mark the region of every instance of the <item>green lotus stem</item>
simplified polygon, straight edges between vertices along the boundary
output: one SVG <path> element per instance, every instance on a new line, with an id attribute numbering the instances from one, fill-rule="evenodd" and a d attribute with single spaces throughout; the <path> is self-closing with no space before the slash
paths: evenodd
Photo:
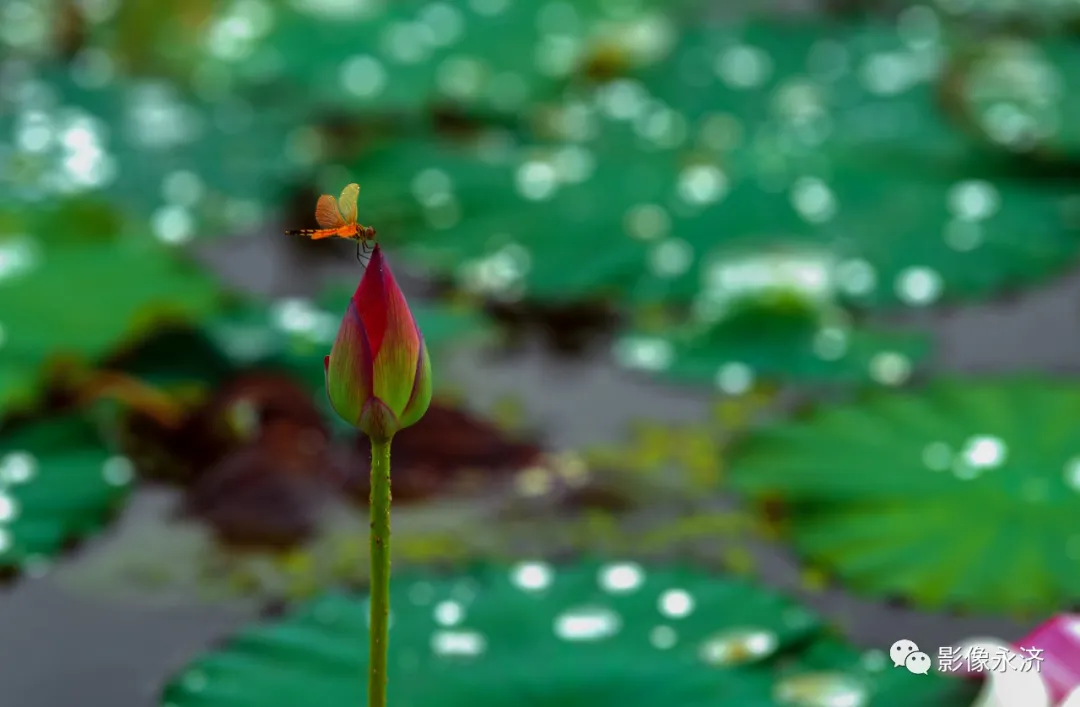
<path id="1" fill-rule="evenodd" d="M 376 243 L 357 289 L 351 299 L 330 353 L 323 359 L 327 396 L 335 412 L 371 440 L 372 457 L 371 466 L 370 528 L 369 707 L 386 707 L 389 614 L 391 481 L 390 476 L 390 446 L 396 432 L 416 424 L 429 408 L 432 395 L 431 363 L 422 334 L 385 260 L 380 247 Z M 343 194 L 342 200 L 358 186 L 350 185 Z"/>
<path id="2" fill-rule="evenodd" d="M 368 688 L 369 694 L 368 707 L 386 707 L 388 642 L 390 601 L 389 595 L 391 562 L 390 553 L 390 521 L 391 499 L 390 462 L 391 439 L 379 440 L 373 438 L 371 443 L 372 459 L 371 463 L 370 528 L 370 623 L 369 635 L 370 647 Z"/>

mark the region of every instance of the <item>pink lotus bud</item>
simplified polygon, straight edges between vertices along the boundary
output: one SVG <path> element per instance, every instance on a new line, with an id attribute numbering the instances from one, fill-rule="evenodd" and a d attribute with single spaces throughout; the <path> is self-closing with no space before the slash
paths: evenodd
<path id="1" fill-rule="evenodd" d="M 364 274 L 349 304 L 330 354 L 324 362 L 327 393 L 332 406 L 339 416 L 374 440 L 389 440 L 400 430 L 415 424 L 427 411 L 432 395 L 432 382 L 429 356 L 423 338 L 404 297 L 383 257 L 380 247 L 376 245 Z"/>
<path id="2" fill-rule="evenodd" d="M 1048 689 L 1053 704 L 1057 704 L 1080 686 L 1080 614 L 1060 614 L 1041 624 L 1028 634 L 1013 644 L 1021 658 L 1019 670 L 1039 673 Z"/>

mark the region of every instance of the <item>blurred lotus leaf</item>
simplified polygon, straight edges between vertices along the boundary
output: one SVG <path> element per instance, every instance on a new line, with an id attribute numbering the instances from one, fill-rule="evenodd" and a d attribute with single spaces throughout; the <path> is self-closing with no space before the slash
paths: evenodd
<path id="1" fill-rule="evenodd" d="M 930 344 L 924 335 L 890 333 L 864 327 L 852 327 L 843 319 L 832 322 L 815 317 L 803 311 L 751 311 L 737 312 L 714 323 L 698 322 L 651 334 L 629 334 L 620 338 L 615 347 L 616 358 L 626 367 L 656 374 L 670 380 L 692 384 L 711 383 L 721 392 L 738 395 L 748 391 L 756 382 L 851 383 L 874 382 L 886 385 L 899 385 L 907 382 L 917 364 L 928 352 Z"/>
<path id="2" fill-rule="evenodd" d="M 98 533 L 124 505 L 133 479 L 133 467 L 128 459 L 111 454 L 102 444 L 98 428 L 81 417 L 68 416 L 41 420 L 32 419 L 9 425 L 0 432 L 0 529 L 0 572 L 34 571 L 74 544 Z"/>
<path id="3" fill-rule="evenodd" d="M 223 234 L 262 223 L 281 194 L 285 184 L 309 172 L 312 158 L 303 143 L 303 124 L 293 104 L 258 95 L 249 100 L 207 89 L 199 96 L 162 79 L 142 79 L 118 82 L 106 58 L 80 68 L 79 64 L 66 71 L 51 65 L 13 64 L 6 68 L 4 89 L 0 94 L 0 135 L 7 136 L 13 149 L 6 157 L 0 184 L 9 199 L 47 205 L 66 196 L 100 197 L 115 206 L 124 223 L 169 245 L 183 244 L 198 236 Z"/>
<path id="4" fill-rule="evenodd" d="M 127 413 L 119 427 L 124 448 L 143 477 L 184 487 L 183 513 L 207 524 L 227 547 L 293 549 L 312 539 L 319 530 L 317 519 L 331 500 L 346 498 L 366 508 L 369 494 L 368 475 L 370 444 L 351 427 L 337 438 L 321 403 L 325 395 L 321 387 L 314 391 L 295 377 L 268 369 L 250 369 L 219 383 L 213 393 L 184 407 L 177 421 L 164 420 L 137 407 Z M 427 503 L 444 497 L 493 499 L 510 493 L 516 476 L 522 470 L 550 466 L 533 438 L 509 432 L 438 398 L 420 425 L 403 437 L 396 456 L 395 500 L 407 504 Z"/>
<path id="5" fill-rule="evenodd" d="M 261 420 L 250 437 L 232 445 L 208 467 L 202 469 L 185 495 L 184 512 L 209 524 L 219 541 L 231 547 L 274 548 L 292 548 L 316 535 L 319 515 L 337 492 L 347 471 L 361 461 L 332 446 L 319 418 L 305 424 L 299 420 L 279 417 Z"/>
<path id="6" fill-rule="evenodd" d="M 1080 511 L 1080 467 L 1077 460 L 1080 435 L 1072 421 L 1080 409 L 1080 389 L 1073 382 L 1030 378 L 978 381 L 945 380 L 914 392 L 875 392 L 861 402 L 820 410 L 806 419 L 779 424 L 751 437 L 733 452 L 731 478 L 736 487 L 780 510 L 781 526 L 799 553 L 809 562 L 843 581 L 849 588 L 869 595 L 906 598 L 923 607 L 1033 615 L 1053 611 L 1080 598 L 1080 573 L 1072 571 L 1078 544 L 1074 521 Z"/>
<path id="7" fill-rule="evenodd" d="M 176 388 L 203 391 L 226 381 L 237 373 L 238 362 L 230 357 L 195 321 L 161 326 L 130 345 L 123 347 L 100 366 L 106 370 L 119 372 L 148 385 L 159 386 L 167 390 Z"/>
<path id="8" fill-rule="evenodd" d="M 936 0 L 933 4 L 939 15 L 947 22 L 960 25 L 991 26 L 1007 31 L 1046 35 L 1075 34 L 1080 17 L 1080 4 L 1073 0 L 973 0 L 969 2 L 957 2 L 950 0 Z M 927 12 L 931 8 L 922 8 Z"/>
<path id="9" fill-rule="evenodd" d="M 266 303 L 251 301 L 239 303 L 222 312 L 220 316 L 204 322 L 202 329 L 225 358 L 241 369 L 264 368 L 276 369 L 297 377 L 310 391 L 324 390 L 323 373 L 323 361 L 334 341 L 340 321 L 340 316 L 321 307 L 310 298 L 282 298 Z"/>
<path id="10" fill-rule="evenodd" d="M 316 520 L 327 500 L 344 495 L 365 508 L 368 502 L 370 442 L 355 433 L 343 440 L 333 440 L 326 419 L 308 391 L 283 376 L 249 373 L 234 379 L 188 416 L 182 425 L 172 429 L 149 427 L 145 417 L 132 420 L 126 437 L 141 470 L 149 477 L 186 485 L 185 512 L 209 524 L 224 543 L 233 546 L 292 548 L 311 538 L 317 530 Z M 494 497 L 508 493 L 516 473 L 546 463 L 540 448 L 530 439 L 518 439 L 481 418 L 436 401 L 422 422 L 401 438 L 395 458 L 395 499 L 399 505 L 427 502 L 443 497 Z"/>
<path id="11" fill-rule="evenodd" d="M 648 300 L 691 301 L 699 311 L 711 312 L 760 287 L 775 287 L 778 281 L 807 296 L 857 307 L 928 307 L 946 300 L 984 298 L 1034 282 L 1060 270 L 1080 248 L 1080 190 L 1066 183 L 1031 181 L 1000 161 L 962 144 L 934 151 L 914 144 L 903 148 L 869 148 L 836 154 L 820 171 L 792 172 L 773 185 L 779 192 L 764 189 L 747 175 L 735 175 L 721 202 L 711 208 L 708 215 L 677 230 L 682 258 L 668 257 L 680 267 L 654 268 L 638 286 L 638 296 Z"/>
<path id="12" fill-rule="evenodd" d="M 412 190 L 413 212 L 423 220 L 399 234 L 391 234 L 392 243 L 400 243 L 404 254 L 440 274 L 452 275 L 465 290 L 496 300 L 513 302 L 525 298 L 552 304 L 625 297 L 648 267 L 649 239 L 626 232 L 624 224 L 631 206 L 663 201 L 677 166 L 673 153 L 640 153 L 613 139 L 619 150 L 597 155 L 588 146 L 574 143 L 518 147 L 511 143 L 487 161 L 473 160 L 464 165 L 459 157 L 429 152 L 425 165 L 397 182 L 397 190 L 408 184 Z"/>
<path id="13" fill-rule="evenodd" d="M 179 413 L 171 419 L 165 419 L 142 406 L 129 406 L 120 426 L 125 448 L 145 478 L 188 486 L 234 454 L 251 446 L 261 448 L 262 443 L 279 446 L 271 466 L 278 463 L 299 468 L 296 473 L 314 475 L 321 471 L 318 464 L 329 433 L 313 390 L 288 376 L 271 370 L 252 369 L 238 373 L 217 383 L 213 390 L 199 389 L 186 398 L 180 390 L 170 391 Z"/>
<path id="14" fill-rule="evenodd" d="M 0 12 L 0 20 L 5 30 L 0 38 L 0 46 L 6 58 L 39 61 L 62 57 L 69 58 L 80 49 L 87 38 L 86 25 L 77 3 L 72 0 L 45 0 L 41 2 L 6 4 Z"/>
<path id="15" fill-rule="evenodd" d="M 1076 189 L 1033 181 L 1010 164 L 986 157 L 950 128 L 937 103 L 943 37 L 935 17 L 925 6 L 903 11 L 897 23 L 750 22 L 689 36 L 668 59 L 616 93 L 636 96 L 635 124 L 664 123 L 648 117 L 670 111 L 686 141 L 716 161 L 687 165 L 679 186 L 703 205 L 716 203 L 701 235 L 675 218 L 655 209 L 638 214 L 640 221 L 673 224 L 674 243 L 656 245 L 656 264 L 671 263 L 667 268 L 654 268 L 641 290 L 644 297 L 684 298 L 687 291 L 717 289 L 730 259 L 743 257 L 763 240 L 768 247 L 795 244 L 822 257 L 838 295 L 859 305 L 920 304 L 942 297 L 980 297 L 1036 279 L 1076 251 Z M 1063 68 L 1034 66 L 1031 79 L 1013 80 L 1014 92 L 1051 90 Z M 979 92 L 984 100 L 1002 100 L 983 80 Z M 1051 112 L 1064 109 L 1035 97 L 1032 102 Z M 1032 249 L 1025 238 L 1037 230 L 1040 247 Z"/>
<path id="16" fill-rule="evenodd" d="M 162 328 L 104 363 L 107 373 L 98 375 L 98 397 L 114 397 L 123 407 L 118 428 L 125 449 L 143 478 L 186 486 L 244 447 L 250 457 L 271 428 L 282 434 L 288 443 L 314 454 L 319 444 L 312 445 L 308 431 L 320 437 L 328 434 L 322 414 L 323 385 L 321 379 L 321 345 L 299 333 L 273 326 L 265 307 L 232 304 L 222 312 L 194 325 Z M 294 305 L 314 317 L 315 308 L 304 309 L 305 300 L 295 300 Z M 167 407 L 171 414 L 158 414 Z M 297 432 L 303 439 L 291 439 Z"/>
<path id="17" fill-rule="evenodd" d="M 1072 39 L 1042 39 L 1038 43 L 1017 37 L 1001 37 L 983 41 L 958 51 L 944 76 L 942 87 L 945 104 L 952 116 L 972 133 L 997 148 L 1042 159 L 1047 162 L 1064 161 L 1071 163 L 1080 158 L 1080 100 L 1077 89 L 1077 69 L 1080 65 L 1080 50 Z M 1075 10 L 1080 19 L 1080 4 Z"/>
<path id="18" fill-rule="evenodd" d="M 879 653 L 863 660 L 854 650 L 833 645 L 805 648 L 821 631 L 817 617 L 786 599 L 751 584 L 687 569 L 648 568 L 625 562 L 554 567 L 536 562 L 523 562 L 505 570 L 488 569 L 441 577 L 400 575 L 392 584 L 394 620 L 390 659 L 389 700 L 404 704 L 473 705 L 610 705 L 663 704 L 756 707 L 839 704 L 885 707 L 908 704 L 913 695 L 920 705 L 940 707 L 968 705 L 969 687 L 936 674 L 926 676 L 891 670 Z M 367 605 L 363 599 L 330 594 L 304 604 L 283 618 L 241 631 L 220 649 L 197 660 L 165 688 L 161 703 L 175 707 L 273 707 L 305 701 L 315 707 L 363 702 L 366 637 Z"/>
<path id="19" fill-rule="evenodd" d="M 968 707 L 974 704 L 981 687 L 977 680 L 957 680 L 933 670 L 926 677 L 931 679 L 916 679 L 910 671 L 894 669 L 886 654 L 877 650 L 861 652 L 833 637 L 827 637 L 814 643 L 800 654 L 801 667 L 789 672 L 773 693 L 778 707 L 806 707 L 832 703 L 864 705 L 868 707 L 915 704 L 931 707 Z M 851 697 L 852 682 L 843 678 L 845 674 L 859 676 L 863 685 L 869 684 L 873 693 L 867 701 L 860 702 Z"/>
<path id="20" fill-rule="evenodd" d="M 5 294 L 0 302 L 0 326 L 3 332 L 4 362 L 0 367 L 0 381 L 8 381 L 0 391 L 0 410 L 28 402 L 43 365 L 60 357 L 72 357 L 93 364 L 164 322 L 196 319 L 214 311 L 221 297 L 219 287 L 212 278 L 183 262 L 158 244 L 124 239 L 108 244 L 65 242 L 62 233 L 49 232 L 38 236 L 10 234 L 0 235 L 0 286 Z"/>
<path id="21" fill-rule="evenodd" d="M 462 164 L 462 157 L 429 152 L 426 166 L 394 182 L 400 195 L 409 184 L 413 202 L 410 226 L 389 236 L 405 254 L 436 273 L 449 276 L 463 289 L 497 302 L 562 304 L 608 300 L 616 303 L 692 307 L 706 314 L 762 287 L 785 283 L 800 296 L 860 308 L 923 307 L 961 298 L 986 298 L 1045 277 L 1076 255 L 1080 238 L 1080 190 L 1067 184 L 1027 179 L 1001 160 L 958 137 L 946 142 L 911 137 L 872 144 L 791 148 L 792 138 L 766 128 L 761 139 L 722 150 L 689 149 L 674 123 L 684 119 L 667 107 L 653 108 L 657 120 L 621 121 L 596 104 L 576 99 L 553 109 L 590 127 L 574 139 L 508 147 L 493 159 Z M 409 195 L 389 199 L 408 212 Z M 927 96 L 925 111 L 936 110 Z"/>
<path id="22" fill-rule="evenodd" d="M 902 12 L 898 21 L 873 20 L 839 21 L 811 17 L 756 19 L 687 29 L 667 59 L 641 71 L 620 87 L 609 87 L 607 98 L 637 97 L 623 102 L 629 117 L 643 126 L 664 109 L 674 111 L 676 126 L 688 142 L 702 149 L 726 152 L 739 146 L 784 150 L 804 157 L 839 148 L 892 144 L 949 145 L 957 140 L 932 101 L 946 39 L 935 17 L 922 6 Z M 775 167 L 779 154 L 758 156 L 768 159 L 764 167 Z"/>
<path id="23" fill-rule="evenodd" d="M 259 91 L 271 85 L 276 94 L 291 98 L 313 110 L 342 109 L 378 114 L 414 115 L 440 103 L 458 104 L 476 113 L 491 115 L 517 113 L 538 98 L 553 96 L 566 81 L 585 72 L 607 76 L 662 57 L 672 41 L 675 28 L 663 12 L 672 10 L 669 3 L 630 1 L 535 4 L 479 0 L 464 6 L 439 2 L 356 3 L 351 12 L 331 15 L 300 3 L 253 13 L 242 3 L 217 17 L 210 29 L 206 68 L 237 85 Z"/>
<path id="24" fill-rule="evenodd" d="M 93 56 L 100 63 L 107 60 L 123 73 L 136 76 L 167 76 L 179 80 L 191 78 L 208 46 L 212 51 L 222 43 L 206 35 L 215 16 L 215 9 L 226 4 L 208 0 L 127 0 L 110 7 L 85 6 L 81 13 L 92 28 L 90 56 L 75 56 L 76 61 L 89 62 Z M 262 2 L 247 6 L 267 10 L 271 6 Z M 255 15 L 259 15 L 258 9 L 250 9 Z"/>

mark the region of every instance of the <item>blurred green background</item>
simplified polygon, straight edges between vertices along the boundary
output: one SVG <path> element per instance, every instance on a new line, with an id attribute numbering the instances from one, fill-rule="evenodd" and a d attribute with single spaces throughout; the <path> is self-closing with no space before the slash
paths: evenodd
<path id="1" fill-rule="evenodd" d="M 393 640 L 392 702 L 430 705 L 652 704 L 823 707 L 972 704 L 973 684 L 893 670 L 881 652 L 903 637 L 929 652 L 977 634 L 1012 639 L 1080 599 L 1080 385 L 1080 283 L 1074 274 L 1080 242 L 1080 3 L 1063 0 L 838 0 L 810 3 L 620 0 L 4 0 L 0 5 L 0 577 L 0 704 L 21 707 L 232 707 L 361 703 L 366 562 L 367 442 L 327 413 L 321 363 L 361 272 L 352 244 L 285 236 L 284 230 L 312 228 L 317 197 L 360 183 L 359 221 L 375 227 L 435 356 L 436 400 L 423 422 L 401 434 L 394 447 L 395 605 L 403 607 Z"/>

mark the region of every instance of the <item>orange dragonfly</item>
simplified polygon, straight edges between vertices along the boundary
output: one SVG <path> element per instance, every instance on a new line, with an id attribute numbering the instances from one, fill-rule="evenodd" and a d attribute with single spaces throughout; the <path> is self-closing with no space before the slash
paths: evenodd
<path id="1" fill-rule="evenodd" d="M 339 238 L 357 241 L 357 259 L 361 260 L 361 247 L 366 252 L 368 246 L 377 236 L 374 228 L 357 223 L 357 200 L 360 189 L 359 184 L 349 184 L 343 189 L 339 198 L 324 194 L 318 199 L 315 211 L 316 221 L 321 228 L 286 231 L 286 235 L 296 235 L 307 236 L 314 240 L 329 238 Z"/>

